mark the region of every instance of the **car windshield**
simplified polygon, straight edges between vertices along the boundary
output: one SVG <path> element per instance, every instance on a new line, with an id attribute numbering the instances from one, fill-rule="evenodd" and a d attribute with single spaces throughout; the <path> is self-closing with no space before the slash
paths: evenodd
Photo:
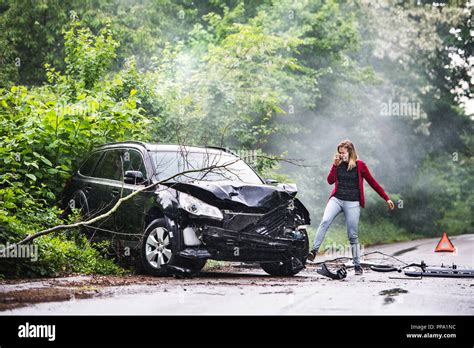
<path id="1" fill-rule="evenodd" d="M 204 152 L 166 151 L 156 151 L 151 153 L 156 168 L 156 172 L 159 180 L 163 180 L 173 176 L 184 171 L 215 167 L 211 169 L 183 174 L 171 179 L 174 181 L 184 182 L 199 181 L 238 181 L 246 183 L 259 184 L 263 183 L 257 174 L 242 160 L 235 156 L 224 152 Z"/>

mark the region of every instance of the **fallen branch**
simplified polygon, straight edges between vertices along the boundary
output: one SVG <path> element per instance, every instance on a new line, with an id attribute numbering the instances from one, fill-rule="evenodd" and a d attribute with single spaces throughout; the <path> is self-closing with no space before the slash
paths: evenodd
<path id="1" fill-rule="evenodd" d="M 206 170 L 210 170 L 218 168 L 224 168 L 240 160 L 240 157 L 221 165 L 213 165 L 208 167 L 183 171 L 167 178 L 146 186 L 138 188 L 137 190 L 124 197 L 121 197 L 109 211 L 103 214 L 97 216 L 92 219 L 71 224 L 63 224 L 52 227 L 38 232 L 28 236 L 22 240 L 14 244 L 12 244 L 0 250 L 0 254 L 5 254 L 9 250 L 14 248 L 18 245 L 25 244 L 41 236 L 52 233 L 57 231 L 76 228 L 93 224 L 94 223 L 110 216 L 119 208 L 122 203 L 130 199 L 141 192 L 152 188 L 160 184 L 168 181 L 176 177 L 194 172 L 200 172 Z"/>

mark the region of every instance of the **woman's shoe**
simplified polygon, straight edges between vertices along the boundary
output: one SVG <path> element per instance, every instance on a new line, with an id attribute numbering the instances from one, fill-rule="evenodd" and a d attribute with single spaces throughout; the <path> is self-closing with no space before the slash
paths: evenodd
<path id="1" fill-rule="evenodd" d="M 313 250 L 311 250 L 308 255 L 307 258 L 307 260 L 312 261 L 314 261 L 315 257 L 316 257 L 317 251 Z"/>

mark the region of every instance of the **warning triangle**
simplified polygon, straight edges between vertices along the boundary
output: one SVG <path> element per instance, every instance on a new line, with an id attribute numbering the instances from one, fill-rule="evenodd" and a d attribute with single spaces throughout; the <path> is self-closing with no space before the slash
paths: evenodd
<path id="1" fill-rule="evenodd" d="M 454 252 L 455 250 L 455 248 L 451 241 L 449 239 L 445 232 L 443 232 L 443 236 L 442 237 L 438 243 L 436 249 L 435 247 L 435 252 Z"/>

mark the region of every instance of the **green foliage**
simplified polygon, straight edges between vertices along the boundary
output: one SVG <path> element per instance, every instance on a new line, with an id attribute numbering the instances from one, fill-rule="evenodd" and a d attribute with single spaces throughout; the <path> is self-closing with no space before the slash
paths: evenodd
<path id="1" fill-rule="evenodd" d="M 108 25 L 118 41 L 122 44 L 116 51 L 118 56 L 113 63 L 114 70 L 118 71 L 124 59 L 133 55 L 138 55 L 139 66 L 147 66 L 152 63 L 153 57 L 160 55 L 161 45 L 168 41 L 173 41 L 186 34 L 196 20 L 200 18 L 199 12 L 207 11 L 212 8 L 204 2 L 196 4 L 188 1 L 165 0 L 157 1 L 148 0 L 140 1 L 85 1 L 65 0 L 61 1 L 41 0 L 33 1 L 23 0 L 13 1 L 7 0 L 0 3 L 0 42 L 2 49 L 0 56 L 0 78 L 0 87 L 10 87 L 15 84 L 32 85 L 40 85 L 48 79 L 42 67 L 48 63 L 61 70 L 66 69 L 63 30 L 73 22 L 80 18 L 86 28 L 90 28 L 95 35 Z"/>
<path id="2" fill-rule="evenodd" d="M 50 85 L 28 89 L 22 86 L 13 86 L 10 90 L 0 89 L 0 150 L 1 158 L 0 181 L 4 186 L 0 191 L 7 198 L 8 204 L 7 209 L 15 209 L 32 205 L 30 198 L 38 199 L 42 202 L 54 203 L 60 193 L 63 182 L 70 174 L 84 154 L 98 144 L 132 138 L 137 139 L 144 133 L 149 121 L 143 114 L 143 110 L 137 104 L 136 90 L 132 89 L 130 85 L 125 86 L 127 93 L 121 93 L 120 81 L 123 74 L 106 75 L 106 69 L 114 55 L 114 49 L 117 45 L 113 40 L 109 31 L 104 31 L 97 37 L 74 24 L 65 35 L 68 49 L 67 68 L 64 75 L 47 65 Z"/>
<path id="3" fill-rule="evenodd" d="M 95 146 L 106 142 L 140 138 L 146 131 L 149 120 L 143 116 L 143 109 L 137 105 L 136 90 L 129 84 L 123 88 L 128 90 L 125 94 L 119 86 L 124 74 L 107 74 L 107 69 L 115 54 L 116 43 L 113 39 L 109 30 L 103 30 L 97 37 L 74 22 L 65 34 L 67 50 L 66 70 L 64 74 L 49 66 L 46 67 L 50 84 L 29 89 L 23 86 L 13 86 L 9 89 L 0 89 L 0 217 L 6 233 L 2 236 L 4 240 L 24 236 L 29 232 L 59 223 L 60 210 L 54 207 L 60 198 L 63 184 L 83 156 Z M 72 241 L 57 237 L 48 237 L 40 249 L 45 252 L 38 266 L 41 274 L 68 271 L 91 271 L 112 272 L 114 268 L 105 261 L 92 264 L 91 258 L 98 255 L 91 247 L 83 249 Z M 77 264 L 84 263 L 84 268 L 78 268 L 70 261 L 77 259 Z M 24 227 L 18 228 L 20 220 Z M 132 74 L 133 66 L 127 73 Z M 48 272 L 47 265 L 52 267 Z"/>
<path id="4" fill-rule="evenodd" d="M 115 51 L 119 44 L 112 37 L 111 31 L 108 27 L 101 29 L 97 36 L 93 34 L 89 28 L 82 28 L 79 21 L 73 21 L 70 29 L 65 32 L 66 75 L 70 77 L 69 83 L 75 83 L 78 90 L 83 89 L 90 90 L 103 79 L 111 63 L 116 55 Z"/>
<path id="5" fill-rule="evenodd" d="M 125 272 L 107 255 L 108 242 L 96 243 L 90 243 L 84 235 L 79 235 L 77 231 L 69 231 L 60 235 L 47 235 L 35 240 L 28 246 L 35 248 L 34 258 L 4 258 L 0 264 L 0 275 L 7 277 L 39 277 L 62 276 L 75 273 L 86 274 L 121 274 Z M 9 238 L 10 245 L 34 231 L 48 220 L 45 219 L 38 224 L 29 224 L 25 221 L 3 216 L 0 220 L 0 243 L 3 248 Z M 47 216 L 36 215 L 38 218 Z"/>
<path id="6" fill-rule="evenodd" d="M 2 49 L 0 56 L 0 87 L 10 87 L 16 84 L 38 84 L 45 81 L 45 71 L 41 68 L 47 62 L 57 65 L 61 64 L 64 58 L 61 31 L 64 25 L 68 20 L 68 9 L 72 1 L 48 1 L 44 0 L 34 1 L 20 0 L 18 1 L 3 1 L 0 5 L 0 41 Z"/>
<path id="7" fill-rule="evenodd" d="M 74 273 L 89 274 L 95 273 L 98 274 L 120 274 L 124 272 L 121 268 L 114 263 L 112 259 L 107 257 L 108 240 L 101 243 L 90 243 L 83 235 L 72 240 L 63 236 L 46 236 L 38 240 L 39 253 L 42 257 L 38 262 L 30 265 L 32 271 L 38 273 L 42 276 L 55 276 Z"/>
<path id="8" fill-rule="evenodd" d="M 441 159 L 435 158 L 427 159 L 415 180 L 412 190 L 404 199 L 410 206 L 406 206 L 397 217 L 397 222 L 403 226 L 411 226 L 412 232 L 434 236 L 439 236 L 444 231 L 452 235 L 470 232 L 474 229 L 474 222 L 472 218 L 472 213 L 474 206 L 474 197 L 472 191 L 468 188 L 473 186 L 473 172 L 472 159 L 467 160 L 460 158 L 456 161 L 447 156 Z"/>

